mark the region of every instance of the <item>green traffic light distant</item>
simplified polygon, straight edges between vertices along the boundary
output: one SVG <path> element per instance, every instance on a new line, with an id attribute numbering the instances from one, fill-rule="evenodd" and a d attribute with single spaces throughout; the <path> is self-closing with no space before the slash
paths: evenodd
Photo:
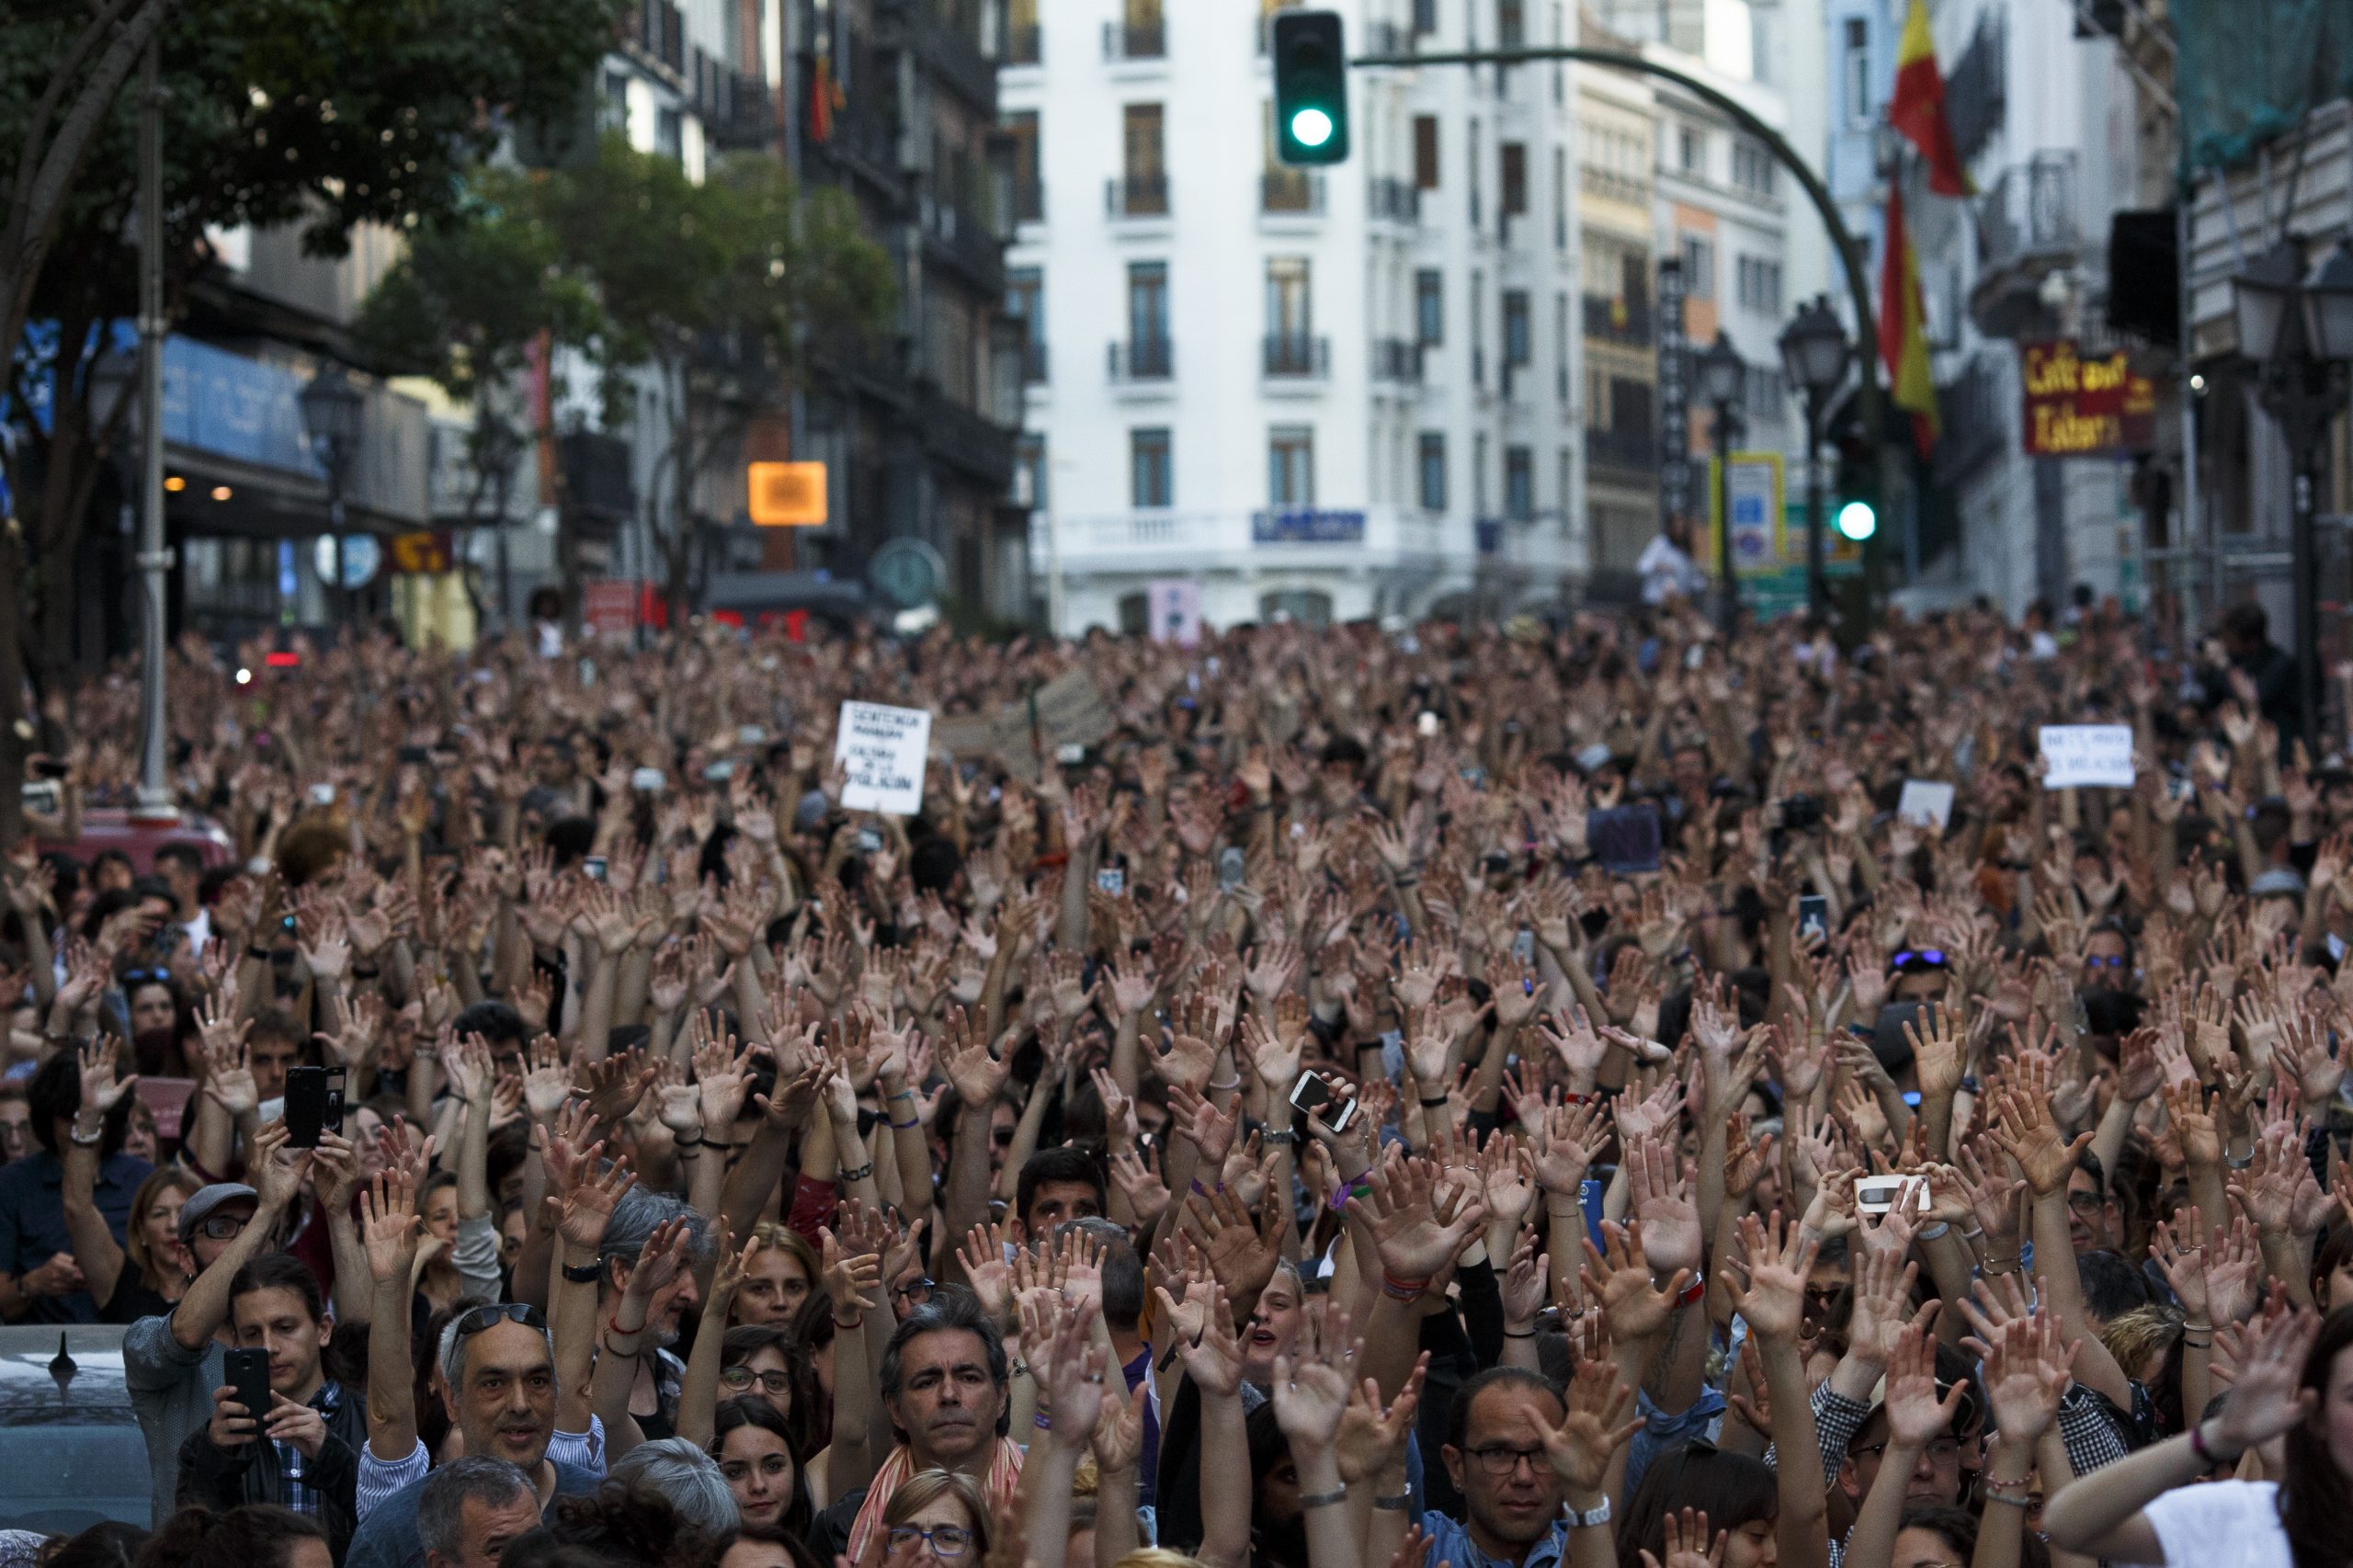
<path id="1" fill-rule="evenodd" d="M 1869 540 L 1875 534 L 1877 523 L 1875 510 L 1869 503 L 1855 499 L 1843 505 L 1836 515 L 1835 525 L 1838 532 L 1848 540 L 1859 542 Z"/>
<path id="2" fill-rule="evenodd" d="M 1313 148 L 1322 146 L 1329 140 L 1333 131 L 1333 123 L 1329 115 L 1320 108 L 1302 108 L 1293 116 L 1290 124 L 1292 138 L 1302 146 Z"/>
<path id="3" fill-rule="evenodd" d="M 1269 52 L 1276 113 L 1278 162 L 1287 165 L 1329 165 L 1347 160 L 1350 147 L 1346 51 L 1342 18 L 1336 11 L 1287 9 L 1274 11 L 1269 23 Z"/>

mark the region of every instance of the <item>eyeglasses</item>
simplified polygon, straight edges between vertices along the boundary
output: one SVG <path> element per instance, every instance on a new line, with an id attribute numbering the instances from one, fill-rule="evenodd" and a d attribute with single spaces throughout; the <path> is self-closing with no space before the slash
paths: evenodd
<path id="1" fill-rule="evenodd" d="M 498 1302 L 480 1305 L 462 1314 L 455 1323 L 453 1343 L 483 1331 L 501 1321 L 511 1321 L 543 1333 L 547 1330 L 546 1320 L 538 1308 L 520 1302 Z"/>
<path id="2" fill-rule="evenodd" d="M 2085 967 L 2094 969 L 2113 969 L 2121 970 L 2125 965 L 2125 958 L 2121 955 L 2096 956 L 2087 954 L 2083 960 Z"/>
<path id="3" fill-rule="evenodd" d="M 921 1305 L 928 1303 L 932 1299 L 937 1288 L 937 1281 L 927 1277 L 924 1277 L 902 1286 L 893 1287 L 893 1294 L 904 1298 L 911 1305 Z"/>
<path id="4" fill-rule="evenodd" d="M 1963 1447 L 1960 1439 L 1948 1437 L 1932 1439 L 1925 1449 L 1930 1460 L 1941 1462 L 1957 1460 Z M 1889 1444 L 1882 1442 L 1878 1444 L 1854 1447 L 1849 1451 L 1856 1455 L 1882 1455 Z M 1950 1385 L 1939 1385 L 1939 1396 L 1948 1391 Z"/>
<path id="5" fill-rule="evenodd" d="M 960 1559 L 971 1549 L 974 1540 L 972 1532 L 961 1527 L 944 1526 L 929 1529 L 904 1525 L 890 1528 L 885 1535 L 889 1549 L 894 1552 L 912 1552 L 919 1541 L 928 1543 L 937 1556 L 944 1559 Z"/>
<path id="6" fill-rule="evenodd" d="M 213 1241 L 229 1240 L 237 1237 L 251 1221 L 253 1215 L 216 1212 L 206 1217 L 201 1223 L 201 1234 Z"/>
<path id="7" fill-rule="evenodd" d="M 123 971 L 119 978 L 119 984 L 126 988 L 142 984 L 157 983 L 169 984 L 173 976 L 167 969 L 158 967 L 131 969 Z"/>
<path id="8" fill-rule="evenodd" d="M 1523 1461 L 1540 1475 L 1546 1460 L 1543 1448 L 1518 1448 L 1506 1445 L 1488 1445 L 1468 1450 L 1469 1456 L 1477 1461 L 1485 1474 L 1499 1478 L 1511 1475 Z"/>
<path id="9" fill-rule="evenodd" d="M 1890 959 L 1891 968 L 1899 971 L 1911 971 L 1943 968 L 1948 960 L 1942 950 L 1934 949 L 1900 950 Z"/>
<path id="10" fill-rule="evenodd" d="M 2067 1206 L 2071 1212 L 2087 1216 L 2098 1213 L 2109 1200 L 2104 1194 L 2095 1191 L 2076 1191 L 2067 1195 Z"/>
<path id="11" fill-rule="evenodd" d="M 723 1384 L 732 1390 L 745 1391 L 756 1383 L 767 1394 L 780 1396 L 790 1392 L 791 1381 L 790 1373 L 783 1370 L 756 1371 L 747 1366 L 738 1365 L 722 1369 L 721 1378 Z"/>

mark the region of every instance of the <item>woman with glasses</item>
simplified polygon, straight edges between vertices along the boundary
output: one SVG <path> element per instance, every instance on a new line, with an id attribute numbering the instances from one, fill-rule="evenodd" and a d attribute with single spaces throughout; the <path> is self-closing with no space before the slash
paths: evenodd
<path id="1" fill-rule="evenodd" d="M 780 1528 L 798 1536 L 807 1529 L 813 1511 L 801 1467 L 796 1461 L 787 1424 L 774 1408 L 759 1398 L 728 1398 L 718 1406 L 710 1451 L 731 1492 L 744 1525 Z"/>
<path id="2" fill-rule="evenodd" d="M 972 1568 L 988 1551 L 988 1511 L 977 1484 L 963 1475 L 943 1470 L 928 1470 L 912 1475 L 893 1491 L 870 1553 L 877 1561 L 860 1563 L 856 1568 Z"/>

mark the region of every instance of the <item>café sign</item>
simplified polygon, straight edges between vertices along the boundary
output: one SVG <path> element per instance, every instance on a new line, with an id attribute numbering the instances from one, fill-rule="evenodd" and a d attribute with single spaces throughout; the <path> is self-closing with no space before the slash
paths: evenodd
<path id="1" fill-rule="evenodd" d="M 2151 442 L 2155 397 L 2152 381 L 2131 370 L 2125 350 L 2086 357 L 2075 339 L 2061 338 L 2021 345 L 2023 398 L 2022 445 L 2027 454 L 2040 456 L 2108 455 L 2145 449 Z"/>

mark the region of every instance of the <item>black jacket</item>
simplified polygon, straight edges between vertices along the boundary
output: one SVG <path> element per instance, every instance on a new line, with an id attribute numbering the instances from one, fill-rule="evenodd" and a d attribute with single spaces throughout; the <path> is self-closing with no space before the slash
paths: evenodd
<path id="1" fill-rule="evenodd" d="M 287 1504 L 289 1493 L 276 1444 L 263 1438 L 225 1448 L 210 1442 L 208 1427 L 199 1427 L 185 1440 L 180 1451 L 176 1500 L 181 1506 L 195 1505 L 219 1510 L 248 1503 Z M 359 1447 L 367 1441 L 365 1401 L 361 1393 L 330 1383 L 322 1392 L 327 1436 L 318 1455 L 305 1465 L 304 1482 L 321 1496 L 319 1521 L 326 1531 L 335 1562 L 342 1562 L 357 1524 L 356 1499 Z"/>

